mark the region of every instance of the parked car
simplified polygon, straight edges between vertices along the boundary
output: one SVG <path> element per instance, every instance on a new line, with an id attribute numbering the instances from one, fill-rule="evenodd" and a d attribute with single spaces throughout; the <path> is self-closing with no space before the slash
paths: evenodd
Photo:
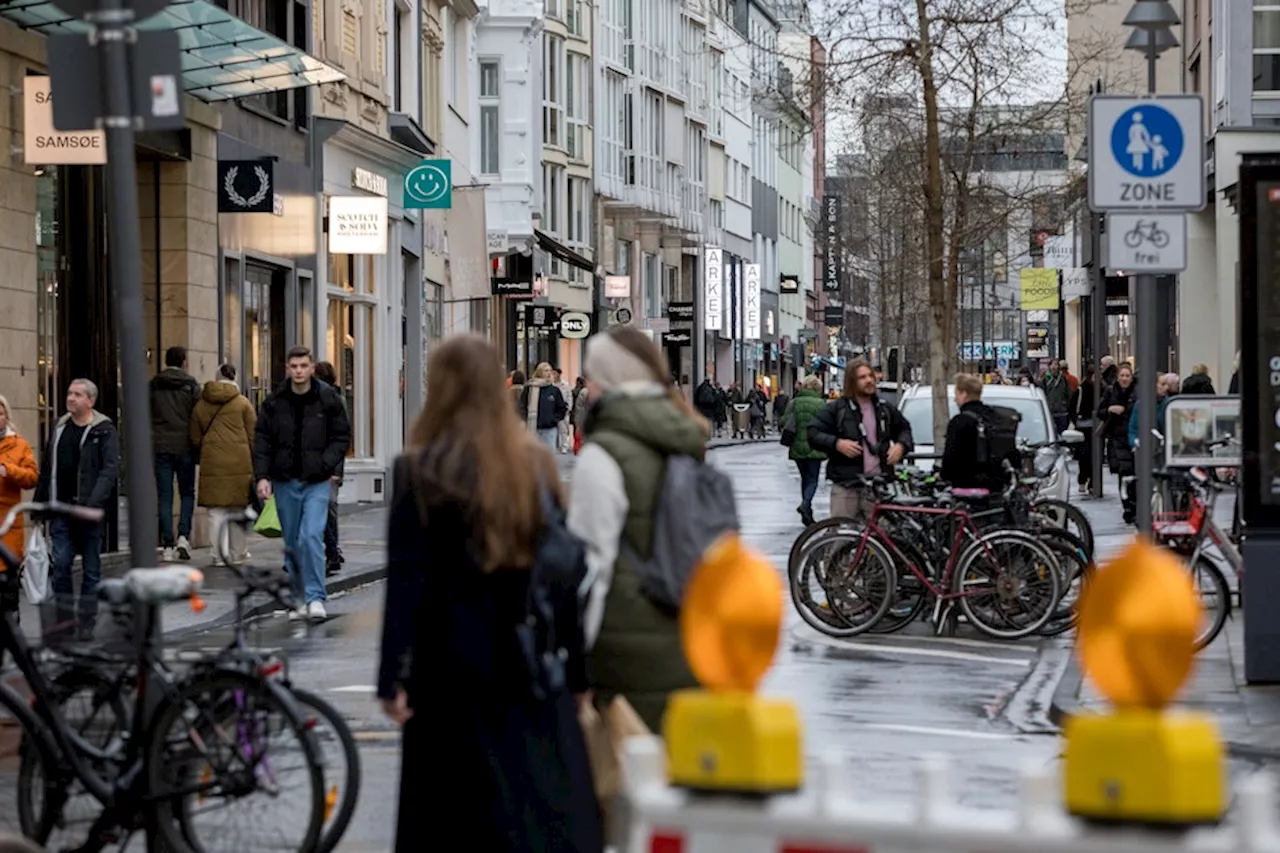
<path id="1" fill-rule="evenodd" d="M 1058 439 L 1045 396 L 1039 387 L 988 385 L 983 388 L 982 400 L 989 405 L 1014 409 L 1019 415 L 1018 438 L 1031 444 L 1037 444 Z M 922 383 L 905 389 L 898 407 L 910 423 L 915 441 L 914 465 L 921 470 L 932 470 L 942 451 L 933 447 L 933 403 L 931 386 Z M 1068 464 L 1070 455 L 1064 448 L 1046 447 L 1037 452 L 1036 469 L 1047 474 L 1039 487 L 1040 497 L 1069 501 L 1071 492 Z M 954 400 L 955 385 L 947 385 L 950 418 L 959 413 Z M 1082 433 L 1068 429 L 1061 437 L 1067 440 L 1082 439 Z"/>

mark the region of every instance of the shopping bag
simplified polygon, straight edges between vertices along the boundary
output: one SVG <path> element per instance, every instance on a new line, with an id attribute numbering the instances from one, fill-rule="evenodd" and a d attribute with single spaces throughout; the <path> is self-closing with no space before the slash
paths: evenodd
<path id="1" fill-rule="evenodd" d="M 627 738 L 634 736 L 647 736 L 652 734 L 625 697 L 617 696 L 602 711 L 598 711 L 589 701 L 580 707 L 579 718 L 584 733 L 592 770 L 595 789 L 604 816 L 607 822 L 610 807 L 622 789 L 623 748 Z"/>
<path id="2" fill-rule="evenodd" d="M 20 578 L 23 590 L 31 604 L 41 604 L 50 598 L 49 572 L 51 560 L 47 540 L 40 525 L 32 525 L 27 534 L 24 556 Z"/>
<path id="3" fill-rule="evenodd" d="M 254 531 L 260 535 L 270 538 L 280 538 L 282 534 L 282 528 L 278 517 L 274 495 L 264 505 L 254 525 Z"/>

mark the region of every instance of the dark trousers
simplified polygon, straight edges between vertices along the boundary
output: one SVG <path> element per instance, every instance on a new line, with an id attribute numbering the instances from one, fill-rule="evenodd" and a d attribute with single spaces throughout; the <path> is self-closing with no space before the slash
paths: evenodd
<path id="1" fill-rule="evenodd" d="M 1082 486 L 1086 485 L 1091 481 L 1093 448 L 1092 437 L 1093 427 L 1085 427 L 1078 430 L 1084 435 L 1084 441 L 1075 446 L 1075 457 L 1079 466 L 1079 470 L 1077 478 L 1078 484 Z"/>
<path id="2" fill-rule="evenodd" d="M 818 459 L 810 460 L 794 460 L 801 476 L 802 505 L 811 509 L 813 499 L 819 484 L 822 460 Z"/>
<path id="3" fill-rule="evenodd" d="M 338 505 L 336 500 L 331 499 L 328 505 L 328 514 L 324 534 L 326 564 L 332 564 L 337 562 L 340 554 L 339 543 L 338 518 Z"/>
<path id="4" fill-rule="evenodd" d="M 101 576 L 100 556 L 103 534 L 102 524 L 98 522 L 86 522 L 56 517 L 49 522 L 49 534 L 51 550 L 51 579 L 59 626 L 66 628 L 76 619 L 78 609 L 78 623 L 82 628 L 91 630 L 96 620 L 98 605 L 96 592 Z M 82 557 L 82 577 L 78 608 L 73 584 L 72 567 L 76 554 Z"/>
<path id="5" fill-rule="evenodd" d="M 174 477 L 177 478 L 180 501 L 180 514 L 178 524 L 178 536 L 190 537 L 195 504 L 196 461 L 193 454 L 156 453 L 154 467 L 157 487 L 160 546 L 171 549 L 175 543 L 173 516 Z"/>

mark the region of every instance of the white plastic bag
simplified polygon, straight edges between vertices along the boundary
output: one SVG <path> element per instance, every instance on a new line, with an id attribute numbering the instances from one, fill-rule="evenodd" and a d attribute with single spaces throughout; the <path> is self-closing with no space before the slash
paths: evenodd
<path id="1" fill-rule="evenodd" d="M 51 559 L 47 541 L 43 531 L 39 525 L 32 525 L 27 537 L 21 580 L 23 589 L 30 603 L 40 604 L 46 601 L 50 596 L 49 576 Z"/>

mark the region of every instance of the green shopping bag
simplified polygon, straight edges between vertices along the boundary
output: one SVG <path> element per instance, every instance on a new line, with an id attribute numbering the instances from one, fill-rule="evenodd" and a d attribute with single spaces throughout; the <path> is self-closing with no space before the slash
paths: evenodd
<path id="1" fill-rule="evenodd" d="M 280 538 L 282 534 L 282 528 L 278 517 L 274 495 L 264 505 L 254 525 L 254 531 L 260 535 L 270 538 Z"/>

